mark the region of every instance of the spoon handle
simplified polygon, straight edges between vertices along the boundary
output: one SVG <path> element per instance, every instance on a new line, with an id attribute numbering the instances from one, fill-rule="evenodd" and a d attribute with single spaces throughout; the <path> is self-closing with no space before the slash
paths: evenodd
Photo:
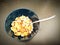
<path id="1" fill-rule="evenodd" d="M 53 15 L 53 16 L 43 19 L 41 19 L 37 21 L 33 22 L 34 23 L 45 21 L 46 21 L 50 19 L 52 19 L 56 17 L 56 15 Z"/>

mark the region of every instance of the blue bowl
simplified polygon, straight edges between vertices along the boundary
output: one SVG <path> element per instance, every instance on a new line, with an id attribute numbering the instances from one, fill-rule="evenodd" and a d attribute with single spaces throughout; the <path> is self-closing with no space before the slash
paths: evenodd
<path id="1" fill-rule="evenodd" d="M 28 41 L 34 37 L 34 34 L 35 36 L 39 29 L 39 23 L 34 23 L 33 26 L 33 30 L 31 34 L 26 37 L 24 37 L 18 36 L 18 37 L 14 35 L 15 34 L 11 31 L 10 27 L 11 29 L 11 25 L 12 21 L 14 21 L 16 17 L 23 16 L 21 15 L 28 16 L 33 22 L 39 20 L 38 16 L 32 11 L 28 9 L 18 9 L 10 13 L 6 19 L 5 24 L 5 29 L 8 35 L 12 37 L 13 38 L 18 39 L 20 41 Z"/>

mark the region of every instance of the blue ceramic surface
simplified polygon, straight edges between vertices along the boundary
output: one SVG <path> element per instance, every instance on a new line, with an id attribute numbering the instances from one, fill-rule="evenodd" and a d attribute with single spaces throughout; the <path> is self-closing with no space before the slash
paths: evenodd
<path id="1" fill-rule="evenodd" d="M 27 9 L 18 9 L 10 13 L 6 19 L 5 24 L 5 29 L 8 35 L 9 35 L 13 38 L 17 37 L 13 35 L 15 34 L 10 30 L 12 29 L 10 29 L 12 21 L 14 21 L 16 17 L 23 16 L 21 15 L 28 16 L 34 23 L 34 21 L 39 20 L 37 15 L 32 11 Z M 25 37 L 25 38 L 20 36 L 16 38 L 21 41 L 23 41 L 30 40 L 37 32 L 39 28 L 37 27 L 39 27 L 39 23 L 35 23 L 34 25 L 33 23 L 33 32 L 31 33 L 32 34 L 27 37 L 29 38 Z"/>

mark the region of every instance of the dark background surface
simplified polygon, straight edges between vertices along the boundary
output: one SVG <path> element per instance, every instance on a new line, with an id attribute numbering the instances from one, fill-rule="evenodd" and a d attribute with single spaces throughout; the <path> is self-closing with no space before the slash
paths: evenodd
<path id="1" fill-rule="evenodd" d="M 59 33 L 60 35 L 60 28 L 59 27 L 60 23 L 59 25 L 60 20 L 59 22 L 60 16 L 60 1 L 58 0 L 0 0 L 0 45 L 41 45 L 39 44 L 48 45 L 59 45 L 60 44 L 60 40 L 59 35 L 60 37 Z M 21 9 L 19 8 L 25 8 L 29 9 L 33 11 L 37 14 L 40 19 L 46 18 L 53 15 L 56 15 L 56 18 L 43 22 L 40 23 L 40 28 L 37 34 L 35 35 L 37 36 L 33 36 L 35 37 L 31 40 L 27 42 L 20 42 L 17 40 L 16 40 L 9 36 L 7 34 L 4 27 L 6 25 L 4 24 L 7 16 L 13 11 L 17 9 Z"/>

